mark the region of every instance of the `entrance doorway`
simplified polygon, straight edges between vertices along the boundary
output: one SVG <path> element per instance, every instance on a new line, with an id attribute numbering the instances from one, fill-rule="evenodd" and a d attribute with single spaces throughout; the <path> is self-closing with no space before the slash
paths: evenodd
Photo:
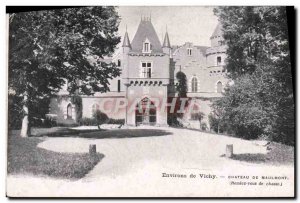
<path id="1" fill-rule="evenodd" d="M 136 117 L 136 125 L 142 125 L 140 124 L 149 125 L 155 125 L 156 123 L 156 108 L 153 102 L 148 99 L 149 98 L 144 98 L 137 104 L 135 113 Z"/>

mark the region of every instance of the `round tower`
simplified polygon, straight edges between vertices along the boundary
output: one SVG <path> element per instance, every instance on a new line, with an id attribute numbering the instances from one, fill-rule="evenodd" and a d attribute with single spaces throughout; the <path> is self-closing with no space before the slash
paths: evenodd
<path id="1" fill-rule="evenodd" d="M 226 57 L 226 49 L 223 36 L 222 27 L 220 23 L 219 22 L 210 38 L 211 43 L 211 47 L 207 49 L 206 53 L 206 57 L 207 67 L 223 67 L 225 63 L 224 64 Z"/>

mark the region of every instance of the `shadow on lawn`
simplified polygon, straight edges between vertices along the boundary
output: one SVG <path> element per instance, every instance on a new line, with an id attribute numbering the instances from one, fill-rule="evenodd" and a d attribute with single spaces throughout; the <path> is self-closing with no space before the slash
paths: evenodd
<path id="1" fill-rule="evenodd" d="M 276 166 L 285 165 L 293 165 L 294 163 L 294 149 L 293 147 L 278 143 L 272 143 L 270 146 L 270 150 L 267 154 L 261 153 L 254 153 L 234 154 L 232 158 L 231 159 L 250 163 L 263 164 L 278 165 Z"/>
<path id="2" fill-rule="evenodd" d="M 100 130 L 89 132 L 80 132 L 64 134 L 59 134 L 57 133 L 53 134 L 49 134 L 46 136 L 53 137 L 72 137 L 91 138 L 95 139 L 114 138 L 131 138 L 146 137 L 163 136 L 170 135 L 173 133 L 164 130 L 156 129 L 117 129 L 113 130 Z"/>
<path id="3" fill-rule="evenodd" d="M 35 137 L 21 138 L 20 136 L 12 134 L 9 134 L 8 141 L 8 149 L 7 153 L 8 157 L 8 165 L 7 170 L 8 174 L 19 174 L 26 175 L 43 176 L 47 176 L 57 178 L 64 178 L 72 180 L 76 180 L 82 178 L 90 171 L 105 157 L 104 154 L 97 153 L 95 156 L 91 156 L 87 153 L 62 153 L 50 151 L 36 147 L 40 142 L 44 141 L 43 138 L 33 138 Z"/>
<path id="4" fill-rule="evenodd" d="M 243 154 L 234 154 L 232 158 L 231 159 L 235 160 L 248 162 L 253 163 L 266 163 L 264 162 L 268 161 L 268 156 L 267 158 L 266 154 L 258 153 L 250 154 L 252 153 L 247 153 Z"/>
<path id="5" fill-rule="evenodd" d="M 41 137 L 45 136 L 54 137 L 67 137 L 75 135 L 75 136 L 84 133 L 97 132 L 102 131 L 106 131 L 103 129 L 94 129 L 78 130 L 65 127 L 60 128 L 60 127 L 58 128 L 51 128 L 44 130 L 46 129 L 35 129 L 31 131 L 31 137 Z"/>

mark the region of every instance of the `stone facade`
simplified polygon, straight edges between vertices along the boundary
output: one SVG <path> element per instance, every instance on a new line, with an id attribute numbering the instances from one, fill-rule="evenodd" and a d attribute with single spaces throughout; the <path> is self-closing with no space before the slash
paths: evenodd
<path id="1" fill-rule="evenodd" d="M 197 46 L 190 42 L 186 42 L 183 46 L 171 46 L 167 31 L 162 45 L 150 20 L 150 18 L 142 19 L 135 35 L 131 42 L 126 31 L 121 49 L 115 55 L 111 60 L 118 64 L 122 71 L 121 76 L 110 81 L 110 91 L 106 93 L 97 93 L 93 96 L 82 96 L 82 117 L 90 118 L 93 114 L 94 110 L 98 109 L 106 113 L 110 118 L 119 119 L 125 119 L 126 124 L 131 125 L 146 124 L 164 126 L 168 125 L 167 121 L 168 113 L 162 109 L 161 101 L 170 97 L 176 97 L 175 86 L 178 81 L 176 81 L 176 73 L 180 71 L 186 75 L 188 84 L 188 97 L 197 101 L 198 111 L 204 113 L 201 123 L 205 123 L 209 129 L 208 116 L 211 112 L 211 102 L 215 99 L 221 97 L 225 86 L 228 82 L 226 76 L 226 72 L 223 68 L 226 60 L 226 48 L 222 36 L 222 32 L 220 23 L 216 28 L 211 37 L 211 47 Z M 61 92 L 57 95 L 64 95 L 64 100 L 57 100 L 57 98 L 52 98 L 50 106 L 50 114 L 57 114 L 57 122 L 64 123 L 66 120 L 75 119 L 76 115 L 72 114 L 72 119 L 68 114 L 68 105 L 72 102 L 67 96 L 66 87 L 63 87 Z M 191 113 L 186 113 L 183 118 L 184 125 L 196 128 L 200 127 L 199 121 L 194 119 Z M 148 113 L 136 111 L 145 100 L 153 104 Z M 114 111 L 116 104 L 122 107 Z M 120 101 L 127 102 L 127 106 L 120 103 Z M 76 108 L 73 103 L 71 108 Z"/>

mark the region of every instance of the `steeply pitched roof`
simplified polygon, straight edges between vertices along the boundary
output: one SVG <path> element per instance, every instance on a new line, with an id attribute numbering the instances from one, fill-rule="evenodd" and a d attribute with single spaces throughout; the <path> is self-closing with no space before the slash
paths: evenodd
<path id="1" fill-rule="evenodd" d="M 205 55 L 206 51 L 209 47 L 207 46 L 195 46 L 196 48 L 200 50 L 203 55 Z"/>
<path id="2" fill-rule="evenodd" d="M 127 31 L 126 32 L 124 38 L 122 47 L 130 47 L 131 48 L 130 42 Z"/>
<path id="3" fill-rule="evenodd" d="M 216 47 L 211 47 L 206 50 L 206 55 L 218 53 L 226 53 L 226 48 L 227 50 L 226 46 L 214 46 Z"/>
<path id="4" fill-rule="evenodd" d="M 166 47 L 170 48 L 171 47 L 169 38 L 168 33 L 169 32 L 166 32 L 164 40 L 163 45 L 162 47 Z"/>
<path id="5" fill-rule="evenodd" d="M 152 46 L 152 48 L 151 46 L 153 52 L 157 52 L 162 53 L 162 49 L 161 44 L 154 28 L 150 20 L 141 20 L 140 24 L 134 37 L 131 44 L 133 53 L 134 52 L 142 52 L 143 46 L 143 42 L 147 39 L 149 40 Z"/>
<path id="6" fill-rule="evenodd" d="M 214 37 L 218 36 L 222 36 L 223 32 L 222 31 L 222 26 L 220 22 L 219 22 L 214 31 L 212 35 L 211 34 L 211 38 Z"/>

